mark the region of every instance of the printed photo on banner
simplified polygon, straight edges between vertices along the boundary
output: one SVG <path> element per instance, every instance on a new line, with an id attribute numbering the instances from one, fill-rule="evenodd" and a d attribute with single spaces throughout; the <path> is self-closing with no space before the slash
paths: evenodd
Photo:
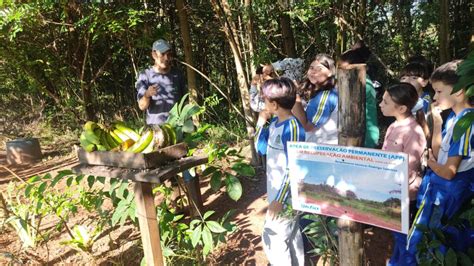
<path id="1" fill-rule="evenodd" d="M 408 193 L 408 159 L 406 154 L 364 148 L 317 144 L 304 142 L 288 142 L 288 163 L 291 186 L 292 205 L 294 209 L 334 217 L 347 219 L 407 234 L 409 228 L 408 221 L 409 202 Z"/>

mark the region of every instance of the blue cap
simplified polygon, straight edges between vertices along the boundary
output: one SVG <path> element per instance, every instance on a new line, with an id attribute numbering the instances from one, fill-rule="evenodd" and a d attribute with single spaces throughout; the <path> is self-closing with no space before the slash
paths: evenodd
<path id="1" fill-rule="evenodd" d="M 153 43 L 152 50 L 153 50 L 157 51 L 161 53 L 164 53 L 170 50 L 171 48 L 171 47 L 167 41 L 162 39 L 159 39 Z"/>

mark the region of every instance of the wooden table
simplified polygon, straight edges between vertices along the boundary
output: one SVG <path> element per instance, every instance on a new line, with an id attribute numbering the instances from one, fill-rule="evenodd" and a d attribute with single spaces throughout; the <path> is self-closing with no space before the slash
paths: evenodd
<path id="1" fill-rule="evenodd" d="M 73 167 L 74 173 L 125 179 L 134 182 L 135 201 L 137 206 L 137 215 L 139 222 L 141 237 L 144 250 L 144 254 L 147 265 L 164 265 L 160 241 L 159 229 L 152 191 L 152 184 L 160 184 L 165 180 L 191 168 L 208 162 L 208 156 L 191 156 L 172 162 L 167 165 L 158 168 L 146 169 L 135 169 L 105 166 L 96 166 L 83 164 Z M 198 208 L 202 208 L 202 202 L 198 178 L 196 177 L 186 185 L 189 191 L 189 196 L 195 201 Z"/>

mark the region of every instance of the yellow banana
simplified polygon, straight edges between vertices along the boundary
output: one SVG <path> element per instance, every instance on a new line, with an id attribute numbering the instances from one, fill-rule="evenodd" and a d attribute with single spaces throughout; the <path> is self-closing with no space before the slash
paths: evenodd
<path id="1" fill-rule="evenodd" d="M 136 142 L 139 140 L 140 136 L 140 135 L 135 132 L 134 130 L 127 126 L 122 122 L 116 122 L 114 125 L 114 127 L 130 138 Z"/>
<path id="2" fill-rule="evenodd" d="M 136 153 L 139 153 L 143 151 L 150 143 L 153 139 L 153 131 L 151 130 L 147 130 L 146 132 L 142 134 L 139 139 L 133 146 L 126 150 L 128 151 Z"/>
<path id="3" fill-rule="evenodd" d="M 113 131 L 118 138 L 120 138 L 122 143 L 128 140 L 128 139 L 132 139 L 130 138 L 119 130 L 118 129 L 114 129 L 114 131 Z"/>

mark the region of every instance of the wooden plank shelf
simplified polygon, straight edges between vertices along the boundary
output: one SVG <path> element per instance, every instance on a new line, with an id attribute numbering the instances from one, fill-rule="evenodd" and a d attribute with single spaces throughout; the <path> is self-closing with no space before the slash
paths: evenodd
<path id="1" fill-rule="evenodd" d="M 199 156 L 192 156 L 169 162 L 168 164 L 158 168 L 146 169 L 134 169 L 119 167 L 97 165 L 79 164 L 72 169 L 75 173 L 98 176 L 118 178 L 125 179 L 136 182 L 154 183 L 157 184 L 161 183 L 165 180 L 183 171 L 199 165 L 207 163 L 208 159 L 207 155 L 201 155 Z"/>

